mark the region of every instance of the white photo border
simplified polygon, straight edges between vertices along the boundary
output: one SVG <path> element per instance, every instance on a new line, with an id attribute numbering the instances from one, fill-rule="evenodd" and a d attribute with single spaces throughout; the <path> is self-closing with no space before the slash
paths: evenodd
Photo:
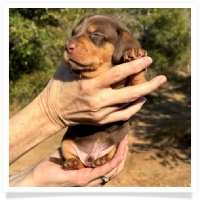
<path id="1" fill-rule="evenodd" d="M 2 180 L 3 191 L 6 193 L 65 193 L 69 194 L 72 193 L 78 193 L 82 194 L 87 193 L 187 193 L 198 192 L 198 186 L 197 182 L 199 155 L 198 143 L 199 139 L 198 132 L 198 113 L 199 108 L 198 106 L 199 98 L 195 96 L 198 94 L 199 79 L 198 78 L 198 43 L 199 45 L 198 35 L 199 31 L 198 26 L 198 9 L 199 5 L 198 1 L 151 1 L 147 0 L 133 1 L 130 0 L 118 1 L 111 0 L 103 1 L 96 0 L 94 4 L 89 1 L 78 1 L 73 0 L 69 1 L 52 1 L 48 0 L 34 1 L 21 1 L 3 1 L 1 4 L 1 33 L 2 31 L 1 40 L 2 43 L 1 48 L 1 86 L 2 93 L 1 104 L 1 111 L 3 112 L 3 116 L 1 120 L 2 124 L 2 132 L 1 136 L 2 138 L 1 142 L 2 154 L 2 167 L 1 171 L 3 180 Z M 192 17 L 191 18 L 191 27 L 192 35 L 191 39 L 192 49 L 192 55 L 191 59 L 192 73 L 192 125 L 192 173 L 191 172 L 192 182 L 191 187 L 105 187 L 89 188 L 79 187 L 81 188 L 73 187 L 64 187 L 66 188 L 54 187 L 48 188 L 44 187 L 40 188 L 41 187 L 9 187 L 9 181 L 8 176 L 9 172 L 8 165 L 8 159 L 9 153 L 4 153 L 9 151 L 8 145 L 9 133 L 9 128 L 8 124 L 9 118 L 8 110 L 9 106 L 9 91 L 8 86 L 9 78 L 9 74 L 8 70 L 9 66 L 9 8 L 66 8 L 90 8 L 91 4 L 92 8 L 165 8 L 191 8 Z"/>

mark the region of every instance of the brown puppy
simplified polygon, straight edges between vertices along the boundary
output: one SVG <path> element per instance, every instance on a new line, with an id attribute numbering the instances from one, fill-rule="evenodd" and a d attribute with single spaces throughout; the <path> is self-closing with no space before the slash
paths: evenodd
<path id="1" fill-rule="evenodd" d="M 75 75 L 81 78 L 92 78 L 97 76 L 103 72 L 116 65 L 121 63 L 130 61 L 147 55 L 146 51 L 142 49 L 140 44 L 129 32 L 125 25 L 115 18 L 111 16 L 103 15 L 91 15 L 82 19 L 72 32 L 72 37 L 68 39 L 65 47 L 64 58 L 70 68 Z M 111 160 L 118 144 L 129 132 L 129 125 L 128 121 L 121 121 L 100 126 L 86 125 L 78 125 L 69 127 L 62 141 L 62 154 L 65 160 L 62 164 L 64 169 L 69 170 L 73 170 L 80 169 L 84 167 L 94 167 L 102 165 Z M 114 88 L 125 87 L 123 86 L 139 84 L 145 82 L 146 82 L 145 71 L 143 71 L 124 80 L 119 83 L 111 86 Z M 51 158 L 52 161 L 56 162 L 56 159 Z"/>

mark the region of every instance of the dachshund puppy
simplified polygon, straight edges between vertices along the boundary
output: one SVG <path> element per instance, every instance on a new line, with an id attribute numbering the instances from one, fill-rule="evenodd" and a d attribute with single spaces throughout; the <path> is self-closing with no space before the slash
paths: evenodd
<path id="1" fill-rule="evenodd" d="M 129 32 L 125 25 L 117 19 L 111 16 L 105 15 L 90 15 L 82 19 L 77 26 L 73 29 L 71 38 L 68 39 L 65 46 L 64 59 L 69 67 L 70 67 L 74 75 L 80 78 L 93 78 L 112 67 L 121 63 L 128 62 L 147 55 L 146 51 L 142 49 L 140 44 Z M 111 159 L 115 153 L 117 145 L 129 132 L 129 125 L 128 121 L 121 121 L 99 126 L 89 125 L 83 124 L 69 127 L 63 138 L 61 147 L 64 160 L 60 162 L 55 158 L 50 158 L 51 161 L 61 164 L 65 170 L 75 170 L 87 167 L 96 167 L 102 165 L 111 160 Z M 129 85 L 134 85 L 146 82 L 146 72 L 145 70 L 129 77 L 125 80 L 123 80 L 119 83 L 112 85 L 113 89 L 115 89 Z"/>

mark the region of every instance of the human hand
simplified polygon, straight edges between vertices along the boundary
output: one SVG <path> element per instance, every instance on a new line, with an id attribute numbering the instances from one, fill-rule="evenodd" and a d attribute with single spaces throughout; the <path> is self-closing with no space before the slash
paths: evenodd
<path id="1" fill-rule="evenodd" d="M 146 57 L 116 66 L 101 74 L 98 77 L 90 79 L 79 80 L 70 74 L 68 65 L 63 61 L 51 80 L 47 86 L 40 95 L 39 103 L 42 110 L 52 123 L 58 125 L 61 129 L 67 126 L 79 124 L 79 123 L 99 125 L 121 120 L 126 120 L 140 110 L 146 99 L 141 96 L 147 95 L 156 89 L 167 80 L 165 76 L 158 76 L 147 82 L 139 85 L 131 86 L 119 89 L 112 89 L 111 85 L 118 82 L 131 75 L 139 72 L 149 66 L 152 62 L 151 58 Z M 122 104 L 133 102 L 130 106 L 122 109 Z"/>
<path id="2" fill-rule="evenodd" d="M 102 166 L 95 168 L 85 168 L 78 170 L 71 170 L 67 171 L 63 169 L 60 165 L 54 163 L 48 160 L 48 157 L 46 158 L 38 164 L 28 173 L 23 177 L 18 177 L 10 182 L 10 186 L 14 186 L 37 187 L 49 187 L 78 186 L 102 186 L 103 182 L 102 177 L 105 176 L 111 179 L 113 178 L 123 170 L 128 151 L 128 142 L 126 137 L 120 143 L 114 156 L 111 161 Z M 49 155 L 50 156 L 61 158 L 58 149 L 56 151 Z"/>

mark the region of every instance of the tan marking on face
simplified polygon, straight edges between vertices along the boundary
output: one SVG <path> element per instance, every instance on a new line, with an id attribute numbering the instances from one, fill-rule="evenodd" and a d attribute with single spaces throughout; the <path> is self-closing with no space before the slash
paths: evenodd
<path id="1" fill-rule="evenodd" d="M 114 46 L 110 43 L 104 43 L 106 44 L 100 47 L 95 46 L 89 39 L 83 36 L 79 37 L 74 41 L 77 45 L 76 49 L 71 53 L 69 54 L 65 53 L 64 56 L 65 60 L 71 59 L 75 61 L 80 64 L 71 64 L 72 70 L 79 70 L 79 75 L 80 73 L 83 77 L 87 77 L 89 78 L 98 76 L 101 73 L 107 70 L 112 67 L 112 57 L 114 50 Z"/>
<path id="2" fill-rule="evenodd" d="M 90 25 L 87 29 L 88 32 L 90 33 L 94 32 L 97 28 L 95 25 Z"/>

